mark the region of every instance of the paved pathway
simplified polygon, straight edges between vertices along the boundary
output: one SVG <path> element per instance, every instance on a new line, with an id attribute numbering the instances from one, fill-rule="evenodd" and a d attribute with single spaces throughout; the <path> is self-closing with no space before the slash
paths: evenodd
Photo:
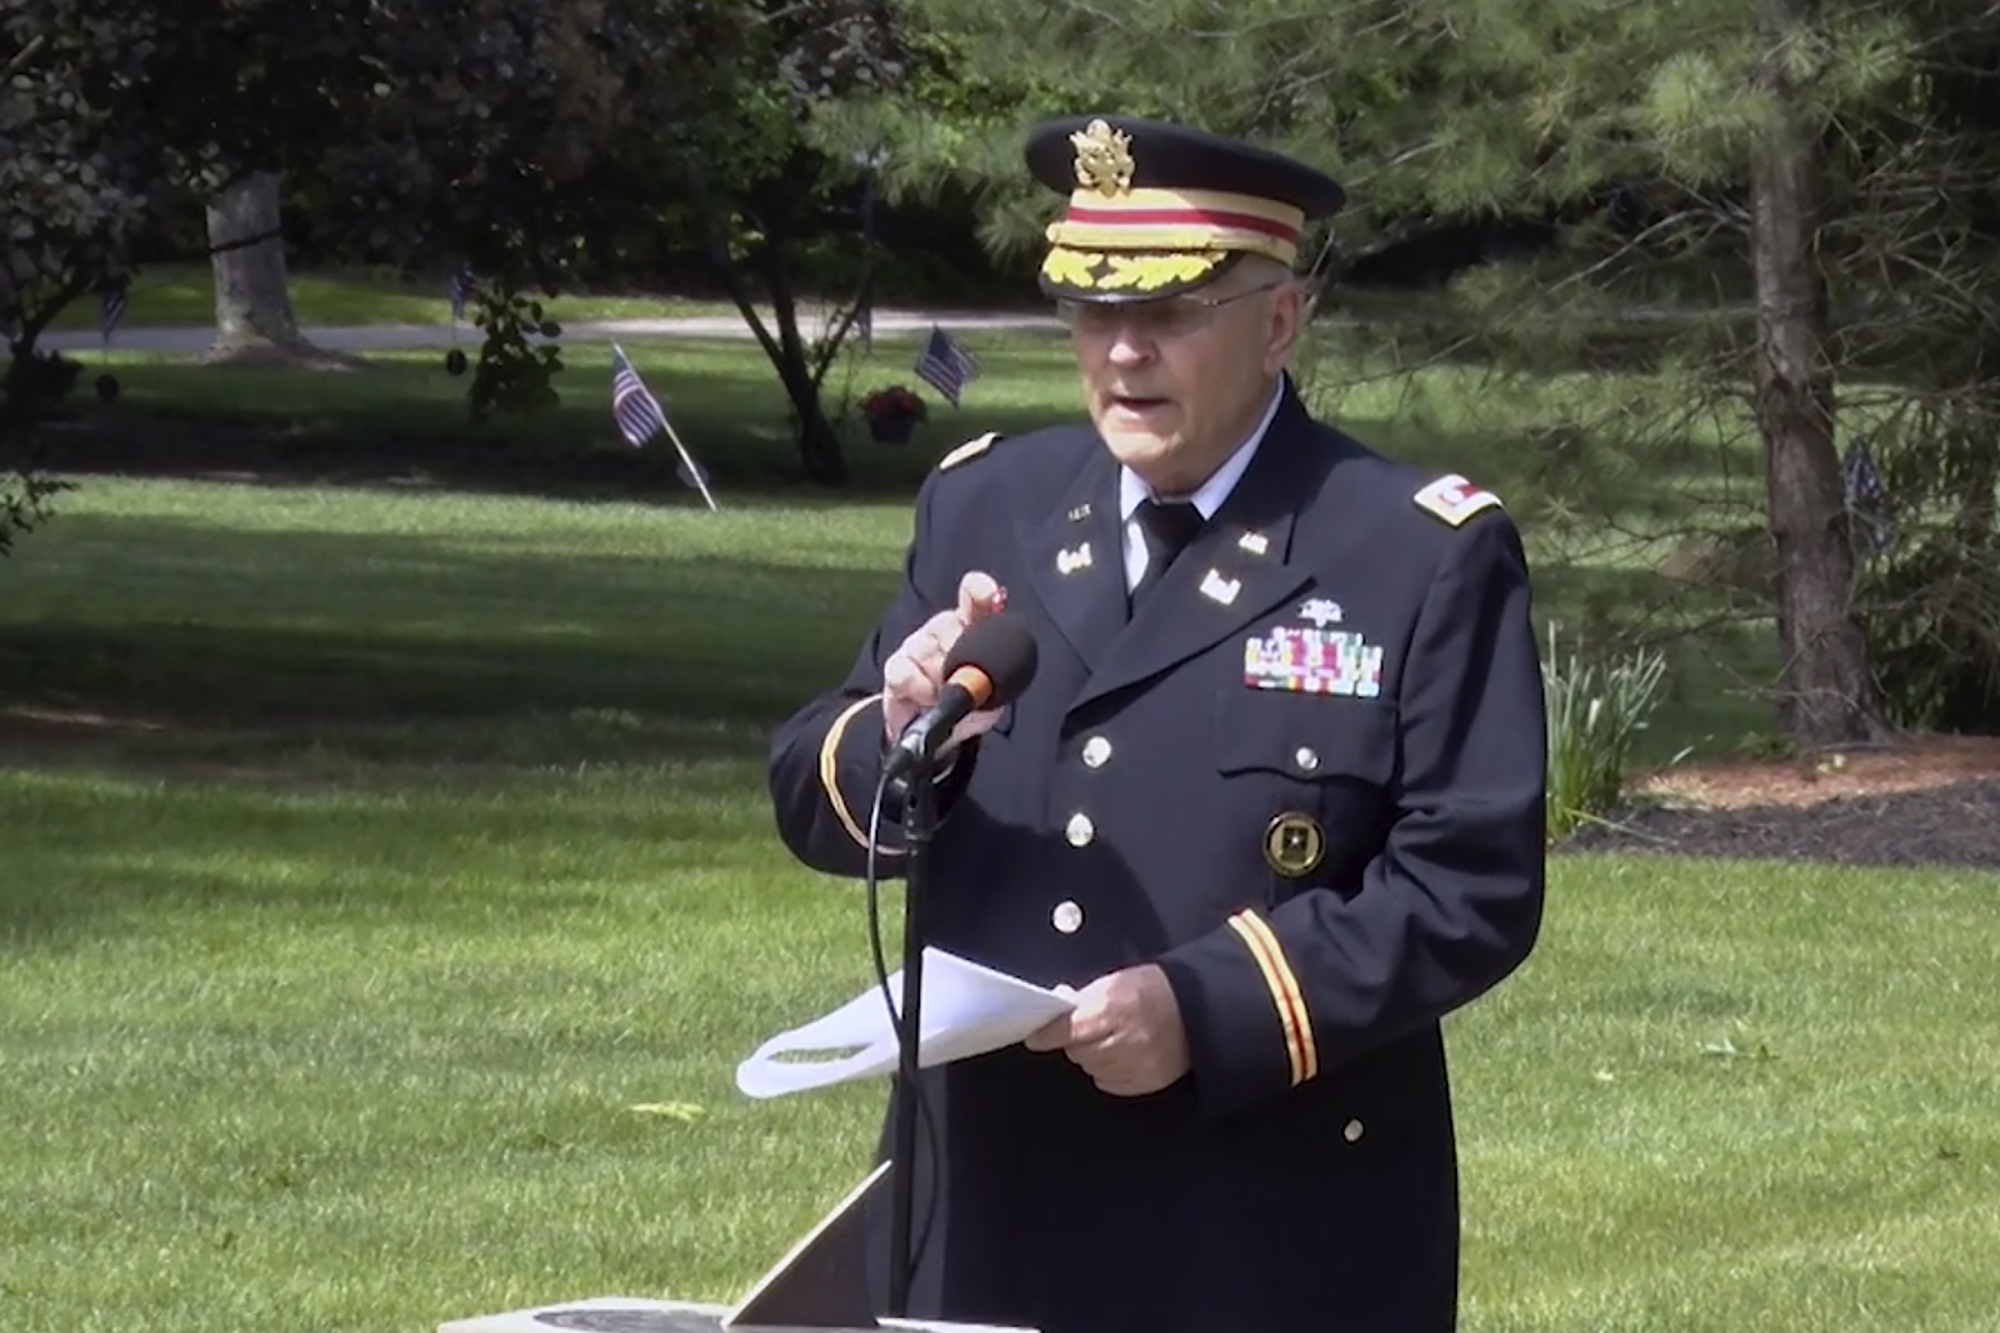
<path id="1" fill-rule="evenodd" d="M 562 342 L 585 343 L 654 337 L 751 338 L 751 330 L 742 318 L 734 315 L 577 322 L 563 325 Z M 453 325 L 384 324 L 336 327 L 306 327 L 301 330 L 315 344 L 328 350 L 352 351 L 451 346 L 455 339 Z M 899 311 L 879 311 L 874 319 L 877 334 L 923 332 L 934 322 L 954 334 L 983 329 L 1060 329 L 1053 315 Z M 113 350 L 201 353 L 213 342 L 213 327 L 119 327 L 112 339 Z M 88 330 L 45 331 L 37 345 L 48 350 L 96 350 L 104 346 L 100 335 Z M 483 336 L 475 326 L 459 325 L 455 334 L 457 345 L 475 349 Z M 803 331 L 810 333 L 814 327 L 809 321 Z"/>

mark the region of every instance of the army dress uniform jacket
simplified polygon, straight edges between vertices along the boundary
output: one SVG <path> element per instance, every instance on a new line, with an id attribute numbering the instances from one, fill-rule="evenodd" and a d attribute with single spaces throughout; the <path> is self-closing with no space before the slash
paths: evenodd
<path id="1" fill-rule="evenodd" d="M 1161 1093 L 1131 1099 L 1103 1093 L 1065 1056 L 1018 1047 L 926 1072 L 943 1157 L 934 1231 L 913 1289 L 913 1314 L 1033 1325 L 1049 1333 L 1440 1333 L 1454 1327 L 1458 1252 L 1457 1177 L 1440 1018 L 1497 983 L 1528 954 L 1539 928 L 1544 870 L 1544 717 L 1525 561 L 1514 526 L 1490 495 L 1392 463 L 1308 416 L 1289 385 L 1265 438 L 1225 503 L 1128 618 L 1115 459 L 1087 425 L 974 444 L 946 459 L 921 488 L 903 584 L 840 688 L 801 709 L 774 737 L 770 778 L 780 836 L 802 861 L 833 874 L 860 876 L 884 742 L 881 663 L 931 615 L 953 606 L 965 571 L 989 572 L 1036 632 L 1040 666 L 1025 693 L 941 776 L 927 915 L 932 945 L 1045 985 L 1082 986 L 1107 972 L 1153 961 L 1166 970 L 1187 1027 L 1192 1073 Z M 894 873 L 898 832 L 885 818 L 877 873 Z"/>

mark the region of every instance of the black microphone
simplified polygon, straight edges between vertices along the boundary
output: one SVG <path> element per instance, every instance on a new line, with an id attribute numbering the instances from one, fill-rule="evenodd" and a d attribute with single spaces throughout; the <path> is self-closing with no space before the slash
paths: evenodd
<path id="1" fill-rule="evenodd" d="M 1032 632 L 1021 618 L 998 613 L 973 624 L 955 643 L 944 664 L 946 678 L 938 701 L 911 721 L 895 743 L 885 761 L 887 776 L 901 776 L 920 762 L 932 759 L 958 722 L 974 712 L 1009 705 L 1026 689 L 1038 668 L 1038 644 Z"/>

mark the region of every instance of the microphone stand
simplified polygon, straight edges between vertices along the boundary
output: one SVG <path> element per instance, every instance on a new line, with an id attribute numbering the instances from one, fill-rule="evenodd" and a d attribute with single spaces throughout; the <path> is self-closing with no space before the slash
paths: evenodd
<path id="1" fill-rule="evenodd" d="M 893 1155 L 888 1313 L 893 1317 L 907 1317 L 915 1269 L 912 1234 L 919 1099 L 919 1041 L 921 1029 L 922 966 L 930 869 L 930 845 L 936 826 L 936 794 L 932 768 L 934 757 L 926 750 L 904 778 L 905 901 L 903 977 L 898 1028 L 899 1072 L 892 1128 Z"/>

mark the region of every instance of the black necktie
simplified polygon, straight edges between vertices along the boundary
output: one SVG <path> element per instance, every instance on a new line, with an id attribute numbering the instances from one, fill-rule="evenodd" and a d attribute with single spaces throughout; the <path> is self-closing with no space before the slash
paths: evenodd
<path id="1" fill-rule="evenodd" d="M 1140 502 L 1135 515 L 1141 527 L 1148 553 L 1148 563 L 1132 593 L 1133 606 L 1163 578 L 1169 566 L 1194 537 L 1204 521 L 1201 511 L 1191 502 L 1160 503 L 1147 499 Z"/>

